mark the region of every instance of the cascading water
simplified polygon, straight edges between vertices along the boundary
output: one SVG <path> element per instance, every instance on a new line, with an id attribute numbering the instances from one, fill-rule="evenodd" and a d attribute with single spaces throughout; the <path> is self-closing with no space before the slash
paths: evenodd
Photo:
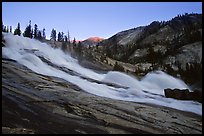
<path id="1" fill-rule="evenodd" d="M 111 71 L 106 74 L 97 73 L 89 69 L 83 67 L 79 65 L 77 60 L 73 58 L 68 54 L 64 54 L 60 49 L 54 49 L 49 45 L 45 43 L 42 43 L 36 40 L 27 38 L 20 36 L 15 36 L 10 33 L 2 33 L 6 42 L 6 46 L 2 48 L 2 56 L 15 60 L 19 63 L 27 67 L 33 71 L 40 74 L 62 78 L 78 86 L 85 91 L 99 96 L 122 100 L 155 104 L 169 107 L 202 115 L 202 104 L 192 101 L 182 101 L 164 97 L 164 89 L 167 88 L 189 89 L 190 90 L 188 86 L 181 80 L 173 77 L 161 71 L 151 72 L 149 73 L 140 80 L 136 78 L 121 72 Z M 71 74 L 64 71 L 57 67 L 63 67 L 68 69 L 77 74 Z M 109 83 L 120 85 L 117 87 L 111 86 L 105 83 Z M 93 81 L 96 80 L 104 83 L 105 84 L 100 84 Z M 42 60 L 42 58 L 46 60 L 49 64 Z M 88 79 L 94 79 L 92 80 L 86 80 Z M 55 65 L 56 67 L 52 66 Z"/>

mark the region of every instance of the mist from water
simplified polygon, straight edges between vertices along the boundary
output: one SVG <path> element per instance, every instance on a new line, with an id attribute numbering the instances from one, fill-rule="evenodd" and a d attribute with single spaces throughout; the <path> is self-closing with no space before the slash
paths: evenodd
<path id="1" fill-rule="evenodd" d="M 6 42 L 6 47 L 2 47 L 2 55 L 14 60 L 30 69 L 35 72 L 40 74 L 57 77 L 64 79 L 71 83 L 76 85 L 85 91 L 93 94 L 98 96 L 121 100 L 148 103 L 160 105 L 169 107 L 185 111 L 188 111 L 202 115 L 202 104 L 192 101 L 185 101 L 168 98 L 164 97 L 164 89 L 168 88 L 175 89 L 175 88 L 182 89 L 190 89 L 183 81 L 177 78 L 171 76 L 161 71 L 150 72 L 140 80 L 134 76 L 128 75 L 124 73 L 115 71 L 109 71 L 107 74 L 97 73 L 92 70 L 83 67 L 78 64 L 78 60 L 72 58 L 69 54 L 65 54 L 61 49 L 57 49 L 51 48 L 51 46 L 45 43 L 42 43 L 37 40 L 24 37 L 20 36 L 15 36 L 10 33 L 2 33 Z M 57 66 L 66 68 L 74 71 L 78 75 L 70 75 L 70 74 L 45 63 L 41 58 L 45 59 L 51 63 Z M 105 84 L 101 84 L 91 81 L 93 82 L 80 77 L 84 77 L 108 83 L 113 83 L 122 87 L 116 87 Z"/>

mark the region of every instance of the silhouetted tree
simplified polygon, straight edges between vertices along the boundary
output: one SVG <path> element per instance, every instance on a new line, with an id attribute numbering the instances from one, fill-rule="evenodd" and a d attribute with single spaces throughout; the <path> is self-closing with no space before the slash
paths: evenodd
<path id="1" fill-rule="evenodd" d="M 66 34 L 64 37 L 65 40 L 64 40 L 67 44 L 68 40 Z"/>
<path id="2" fill-rule="evenodd" d="M 6 31 L 8 34 L 9 30 L 9 26 L 7 26 Z"/>
<path id="3" fill-rule="evenodd" d="M 3 25 L 3 20 L 2 23 L 2 31 L 5 32 L 6 32 L 6 26 Z"/>
<path id="4" fill-rule="evenodd" d="M 80 41 L 79 41 L 77 45 L 77 50 L 78 54 L 81 54 L 82 52 L 82 45 Z"/>
<path id="5" fill-rule="evenodd" d="M 81 61 L 82 55 L 82 45 L 80 41 L 79 41 L 77 45 L 76 51 L 78 60 Z"/>
<path id="6" fill-rule="evenodd" d="M 12 33 L 12 26 L 10 26 L 10 33 Z"/>
<path id="7" fill-rule="evenodd" d="M 4 32 L 6 32 L 6 26 L 4 26 L 3 31 Z"/>
<path id="8" fill-rule="evenodd" d="M 21 35 L 20 24 L 21 23 L 18 23 L 17 27 L 14 32 L 14 35 L 19 35 L 20 36 Z"/>
<path id="9" fill-rule="evenodd" d="M 73 52 L 75 56 L 77 52 L 77 46 L 75 36 L 74 39 L 72 43 L 72 48 L 74 52 Z"/>
<path id="10" fill-rule="evenodd" d="M 68 30 L 67 41 L 70 46 L 70 35 Z"/>
<path id="11" fill-rule="evenodd" d="M 42 34 L 40 30 L 39 32 L 38 30 L 37 39 L 42 40 L 43 36 L 42 38 Z"/>
<path id="12" fill-rule="evenodd" d="M 23 34 L 24 37 L 27 37 L 32 38 L 32 34 L 31 25 L 31 21 L 30 19 L 29 24 L 26 28 Z"/>
<path id="13" fill-rule="evenodd" d="M 76 48 L 76 41 L 75 36 L 73 42 L 73 47 Z"/>
<path id="14" fill-rule="evenodd" d="M 46 39 L 45 30 L 45 28 L 43 28 L 43 39 Z"/>
<path id="15" fill-rule="evenodd" d="M 32 40 L 33 36 L 33 28 L 31 30 L 30 37 Z"/>
<path id="16" fill-rule="evenodd" d="M 60 43 L 63 39 L 63 37 L 61 33 L 59 31 L 58 36 L 58 40 Z"/>
<path id="17" fill-rule="evenodd" d="M 61 32 L 61 42 L 65 41 L 64 40 L 64 32 Z"/>
<path id="18" fill-rule="evenodd" d="M 69 31 L 68 30 L 67 37 L 67 42 L 68 50 L 71 51 L 71 43 Z M 66 38 L 66 37 L 65 36 L 65 38 Z"/>
<path id="19" fill-rule="evenodd" d="M 37 39 L 38 31 L 37 24 L 35 24 L 34 27 L 34 38 Z"/>
<path id="20" fill-rule="evenodd" d="M 52 29 L 51 33 L 50 40 L 52 40 L 56 41 L 56 30 Z"/>

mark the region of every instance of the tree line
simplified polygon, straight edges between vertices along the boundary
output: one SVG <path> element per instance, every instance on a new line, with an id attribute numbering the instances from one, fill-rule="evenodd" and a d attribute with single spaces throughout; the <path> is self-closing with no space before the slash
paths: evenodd
<path id="1" fill-rule="evenodd" d="M 19 35 L 19 36 L 23 35 L 25 37 L 32 38 L 30 39 L 34 38 L 39 40 L 46 39 L 45 30 L 45 28 L 42 29 L 44 30 L 39 30 L 37 24 L 34 25 L 34 31 L 31 25 L 31 19 L 29 22 L 29 25 L 26 27 L 24 32 L 22 33 L 21 29 L 20 28 L 20 23 L 18 23 L 16 29 L 15 29 L 13 34 L 15 35 Z M 8 34 L 8 32 L 12 33 L 12 26 L 10 26 L 10 32 L 8 29 L 8 25 L 7 27 L 3 25 L 3 21 L 2 24 L 2 30 L 3 32 L 7 32 Z"/>
<path id="2" fill-rule="evenodd" d="M 54 28 L 51 31 L 50 39 L 51 41 L 55 41 L 62 42 L 61 50 L 62 49 L 65 53 L 68 50 L 75 56 L 78 58 L 81 57 L 82 51 L 82 47 L 81 42 L 77 43 L 75 37 L 74 38 L 74 39 L 71 44 L 71 40 L 70 35 L 68 30 L 67 34 L 66 36 L 64 32 L 58 32 L 58 35 L 57 32 Z M 45 30 L 45 28 L 42 30 L 39 29 L 37 24 L 34 25 L 34 27 L 33 29 L 31 25 L 31 21 L 30 19 L 28 26 L 25 28 L 24 32 L 22 32 L 20 27 L 20 23 L 18 23 L 16 29 L 15 29 L 13 34 L 15 35 L 27 37 L 32 39 L 33 38 L 41 41 L 46 39 Z M 12 26 L 4 26 L 3 21 L 2 22 L 2 32 L 4 32 L 8 33 L 8 32 L 12 33 Z"/>
<path id="3" fill-rule="evenodd" d="M 38 25 L 36 24 L 35 24 L 33 29 L 31 25 L 31 20 L 30 20 L 28 25 L 25 29 L 24 32 L 22 32 L 20 27 L 20 23 L 18 23 L 16 29 L 15 29 L 13 34 L 15 35 L 19 35 L 19 36 L 23 35 L 24 37 L 39 39 L 39 40 L 46 39 L 45 28 L 41 29 L 43 30 L 38 29 Z M 67 34 L 68 35 L 64 35 L 64 32 L 59 32 L 57 36 L 57 34 L 55 29 L 53 28 L 51 32 L 50 39 L 51 40 L 62 42 L 66 42 L 70 43 L 71 41 L 70 42 L 70 37 L 69 30 Z M 8 34 L 8 32 L 12 33 L 12 26 L 8 27 L 10 26 L 5 26 L 2 20 L 2 32 L 7 32 Z"/>

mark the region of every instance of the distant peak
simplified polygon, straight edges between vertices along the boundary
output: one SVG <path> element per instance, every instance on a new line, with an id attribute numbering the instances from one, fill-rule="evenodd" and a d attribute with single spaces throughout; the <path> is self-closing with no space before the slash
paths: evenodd
<path id="1" fill-rule="evenodd" d="M 97 42 L 101 42 L 100 41 L 104 40 L 104 38 L 98 37 L 91 37 L 86 40 Z"/>

